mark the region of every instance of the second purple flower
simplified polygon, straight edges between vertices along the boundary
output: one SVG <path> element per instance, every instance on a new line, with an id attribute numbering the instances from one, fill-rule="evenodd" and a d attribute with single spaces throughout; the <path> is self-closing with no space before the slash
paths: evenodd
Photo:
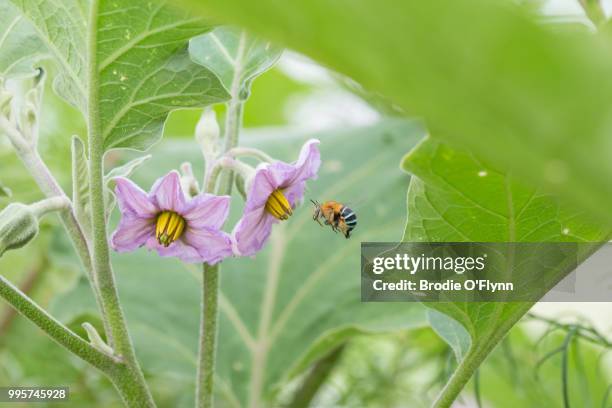
<path id="1" fill-rule="evenodd" d="M 232 234 L 235 255 L 251 256 L 262 249 L 272 230 L 272 225 L 280 221 L 288 219 L 292 214 L 296 204 L 303 198 L 306 181 L 317 177 L 317 173 L 321 163 L 320 154 L 318 147 L 319 140 L 311 139 L 305 143 L 296 162 L 291 164 L 279 161 L 271 163 L 262 163 L 256 168 L 255 173 L 249 183 L 243 215 L 234 228 Z"/>

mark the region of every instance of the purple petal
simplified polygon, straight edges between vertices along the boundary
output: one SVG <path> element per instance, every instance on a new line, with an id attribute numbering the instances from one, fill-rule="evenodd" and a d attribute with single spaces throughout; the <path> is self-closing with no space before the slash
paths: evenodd
<path id="1" fill-rule="evenodd" d="M 269 169 L 270 165 L 268 164 L 263 164 L 257 168 L 250 185 L 244 209 L 244 212 L 250 212 L 264 207 L 271 193 L 280 186 L 275 181 L 272 174 Z"/>
<path id="2" fill-rule="evenodd" d="M 201 258 L 196 249 L 193 247 L 187 244 L 181 239 L 175 241 L 166 247 L 160 244 L 154 236 L 152 236 L 147 240 L 146 245 L 150 250 L 156 250 L 159 255 L 163 257 L 177 257 L 183 261 L 189 263 L 196 263 L 201 262 Z"/>
<path id="3" fill-rule="evenodd" d="M 192 229 L 207 228 L 220 229 L 225 222 L 229 213 L 230 205 L 230 196 L 218 196 L 210 194 L 199 194 L 188 202 L 182 215 L 187 222 L 188 228 Z"/>
<path id="4" fill-rule="evenodd" d="M 150 195 L 160 210 L 168 210 L 180 213 L 183 211 L 186 205 L 186 199 L 181 186 L 179 173 L 175 171 L 171 171 L 165 176 L 157 180 L 151 190 Z"/>
<path id="5" fill-rule="evenodd" d="M 320 153 L 318 148 L 319 140 L 315 139 L 310 139 L 303 145 L 298 159 L 295 164 L 292 165 L 294 170 L 290 177 L 285 179 L 281 184 L 281 188 L 287 188 L 294 184 L 311 179 L 315 179 L 321 163 Z M 286 172 L 285 168 L 280 170 Z"/>
<path id="6" fill-rule="evenodd" d="M 232 240 L 228 234 L 215 228 L 189 228 L 185 233 L 183 239 L 186 244 L 196 249 L 200 257 L 199 262 L 205 262 L 212 265 L 228 257 L 233 255 L 232 246 Z"/>
<path id="7" fill-rule="evenodd" d="M 114 179 L 116 184 L 115 191 L 119 208 L 122 214 L 129 214 L 143 218 L 150 218 L 155 216 L 158 210 L 154 203 L 152 202 L 144 191 L 130 180 L 122 177 L 118 177 Z"/>
<path id="8" fill-rule="evenodd" d="M 249 212 L 245 212 L 243 216 L 238 222 L 234 228 L 232 235 L 235 255 L 247 256 L 251 256 L 261 250 L 269 237 L 272 229 L 272 225 L 278 221 L 271 215 L 262 208 Z"/>
<path id="9" fill-rule="evenodd" d="M 283 193 L 289 202 L 294 209 L 298 202 L 302 200 L 304 194 L 306 182 L 304 181 L 293 184 L 284 190 L 283 189 Z"/>
<path id="10" fill-rule="evenodd" d="M 154 237 L 155 229 L 155 224 L 152 218 L 149 219 L 138 217 L 128 213 L 123 213 L 121 220 L 117 228 L 111 236 L 111 245 L 114 250 L 118 252 L 125 252 L 132 251 L 144 245 L 150 237 Z"/>

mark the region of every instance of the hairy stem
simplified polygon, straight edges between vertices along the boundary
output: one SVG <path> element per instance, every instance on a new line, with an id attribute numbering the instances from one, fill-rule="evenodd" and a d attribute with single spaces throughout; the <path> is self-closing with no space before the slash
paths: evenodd
<path id="1" fill-rule="evenodd" d="M 225 145 L 224 152 L 228 152 L 238 145 L 239 134 L 242 123 L 243 111 L 243 102 L 240 97 L 240 90 L 243 67 L 243 61 L 246 51 L 246 32 L 242 31 L 240 38 L 236 57 L 233 77 L 230 92 L 231 98 L 228 103 L 224 129 Z M 227 171 L 223 178 L 220 189 L 226 193 L 223 194 L 230 194 L 233 183 L 233 172 Z"/>
<path id="2" fill-rule="evenodd" d="M 100 370 L 108 374 L 112 372 L 115 361 L 112 357 L 96 349 L 83 339 L 70 330 L 51 316 L 31 299 L 0 274 L 0 296 L 6 300 L 13 308 L 44 331 L 48 335 L 59 344 L 66 348 L 71 352 Z"/>
<path id="3" fill-rule="evenodd" d="M 92 219 L 93 267 L 102 302 L 104 313 L 108 320 L 115 350 L 125 363 L 127 369 L 117 387 L 130 392 L 128 396 L 122 395 L 127 406 L 155 406 L 153 399 L 147 386 L 141 369 L 137 361 L 120 302 L 110 259 L 110 253 L 107 235 L 103 164 L 104 148 L 104 143 L 101 124 L 99 120 L 100 114 L 98 88 L 97 37 L 98 1 L 94 0 L 90 7 L 88 50 L 88 104 L 89 178 Z"/>
<path id="4" fill-rule="evenodd" d="M 218 309 L 219 273 L 218 265 L 213 266 L 205 264 L 203 266 L 203 281 L 201 307 L 200 338 L 200 346 L 196 388 L 198 408 L 209 408 L 213 406 L 214 371 L 216 351 Z"/>
<path id="5" fill-rule="evenodd" d="M 271 156 L 257 148 L 241 147 L 235 147 L 228 151 L 226 154 L 231 157 L 252 157 L 264 162 L 272 162 L 275 160 Z"/>
<path id="6" fill-rule="evenodd" d="M 219 278 L 220 265 L 212 265 L 203 264 L 203 285 L 200 318 L 200 331 L 197 374 L 196 379 L 196 407 L 200 408 L 204 407 L 208 408 L 213 406 L 215 364 L 218 330 L 218 300 L 220 283 Z M 225 141 L 224 154 L 233 148 L 237 146 L 238 142 L 243 113 L 243 102 L 240 98 L 239 92 L 242 73 L 242 62 L 245 54 L 246 35 L 244 31 L 240 37 L 231 89 L 230 91 L 231 99 L 228 104 L 224 132 Z M 216 191 L 220 195 L 230 195 L 233 183 L 233 171 L 224 171 Z M 204 190 L 209 193 L 214 191 L 220 167 L 212 170 L 213 174 L 208 174 Z"/>
<path id="7" fill-rule="evenodd" d="M 227 152 L 237 145 L 239 136 L 239 133 L 242 121 L 243 111 L 243 103 L 232 96 L 232 100 L 228 103 L 228 107 L 225 125 L 225 138 L 226 142 L 225 147 L 225 152 Z M 231 191 L 233 183 L 234 172 L 230 170 L 225 170 L 222 175 L 219 188 L 220 192 L 226 192 L 223 194 L 229 194 Z"/>
<path id="8" fill-rule="evenodd" d="M 71 204 L 70 200 L 66 197 L 57 196 L 53 197 L 47 198 L 29 205 L 30 209 L 40 218 L 45 215 L 51 212 L 65 211 L 71 209 Z"/>
<path id="9" fill-rule="evenodd" d="M 524 302 L 518 310 L 513 315 L 508 317 L 503 323 L 487 336 L 483 336 L 483 341 L 479 344 L 473 343 L 468 352 L 455 371 L 437 398 L 432 407 L 435 408 L 449 408 L 472 377 L 474 373 L 500 341 L 502 341 L 510 330 L 534 304 L 529 302 Z"/>

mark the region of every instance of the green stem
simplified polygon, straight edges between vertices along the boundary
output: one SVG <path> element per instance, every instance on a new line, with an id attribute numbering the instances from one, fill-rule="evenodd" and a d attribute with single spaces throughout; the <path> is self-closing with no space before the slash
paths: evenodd
<path id="1" fill-rule="evenodd" d="M 242 123 L 243 109 L 243 102 L 233 97 L 231 101 L 228 103 L 228 107 L 225 126 L 225 152 L 229 151 L 237 145 L 239 136 L 240 128 Z M 222 173 L 219 190 L 224 194 L 229 194 L 231 191 L 233 183 L 234 171 L 227 170 Z"/>
<path id="2" fill-rule="evenodd" d="M 113 341 L 115 351 L 124 361 L 127 369 L 117 387 L 121 390 L 125 390 L 130 395 L 123 395 L 124 401 L 128 406 L 155 406 L 153 399 L 147 386 L 141 369 L 137 361 L 120 302 L 110 260 L 110 252 L 107 237 L 103 163 L 104 147 L 100 117 L 97 51 L 97 33 L 98 1 L 94 0 L 90 6 L 90 12 L 88 48 L 88 103 L 89 179 L 92 218 L 93 268 L 101 298 L 104 313 L 108 320 Z"/>
<path id="3" fill-rule="evenodd" d="M 534 303 L 524 302 L 514 315 L 508 316 L 491 334 L 482 336 L 482 342 L 472 344 L 468 352 L 455 371 L 433 404 L 431 408 L 449 408 L 453 403 L 479 367 L 490 353 L 496 346 L 507 334 L 511 329 L 533 305 Z"/>
<path id="4" fill-rule="evenodd" d="M 196 408 L 213 407 L 215 363 L 218 329 L 218 312 L 219 278 L 220 264 L 214 266 L 203 264 L 203 284 L 200 319 L 200 331 L 197 374 L 196 379 Z M 242 122 L 243 110 L 243 102 L 240 98 L 239 94 L 242 72 L 242 63 L 246 50 L 246 34 L 244 31 L 240 37 L 237 55 L 235 59 L 235 68 L 230 91 L 231 99 L 228 104 L 224 131 L 225 145 L 223 154 L 237 146 Z M 221 176 L 221 180 L 215 192 L 220 195 L 231 195 L 233 180 L 233 171 L 227 169 Z M 207 177 L 205 191 L 209 193 L 214 191 L 221 167 L 217 165 Z"/>
<path id="5" fill-rule="evenodd" d="M 51 316 L 31 299 L 2 276 L 0 274 L 0 297 L 4 298 L 14 309 L 41 329 L 56 342 L 74 354 L 98 369 L 106 375 L 115 386 L 128 407 L 142 407 L 147 406 L 145 398 L 137 391 L 139 386 L 130 367 L 122 361 L 115 357 L 105 353 L 94 347 Z"/>
<path id="6" fill-rule="evenodd" d="M 582 7 L 587 17 L 595 26 L 597 28 L 604 24 L 606 22 L 607 18 L 602 6 L 600 0 L 578 0 L 578 2 Z"/>
<path id="7" fill-rule="evenodd" d="M 40 218 L 47 214 L 52 212 L 65 211 L 71 208 L 71 204 L 70 200 L 66 197 L 57 196 L 55 197 L 47 198 L 29 205 L 30 209 Z"/>
<path id="8" fill-rule="evenodd" d="M 263 162 L 272 162 L 275 160 L 266 153 L 257 148 L 241 147 L 235 147 L 228 151 L 226 154 L 231 157 L 252 157 L 257 159 Z"/>
<path id="9" fill-rule="evenodd" d="M 20 290 L 0 274 L 0 296 L 6 300 L 13 308 L 44 331 L 48 335 L 59 344 L 71 352 L 100 370 L 105 373 L 109 374 L 112 370 L 116 362 L 114 358 L 96 349 L 65 326 L 51 316 Z"/>
<path id="10" fill-rule="evenodd" d="M 217 336 L 218 304 L 219 278 L 219 265 L 212 265 L 203 264 L 203 282 L 201 306 L 200 327 L 200 342 L 199 359 L 197 373 L 196 394 L 197 408 L 209 408 L 213 406 L 214 375 L 215 369 L 216 346 Z"/>

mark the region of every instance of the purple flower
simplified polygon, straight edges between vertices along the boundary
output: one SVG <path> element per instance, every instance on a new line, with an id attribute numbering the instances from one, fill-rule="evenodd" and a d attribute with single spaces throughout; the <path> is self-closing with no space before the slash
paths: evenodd
<path id="1" fill-rule="evenodd" d="M 321 162 L 318 148 L 319 140 L 311 139 L 303 145 L 297 163 L 291 164 L 278 161 L 271 163 L 262 163 L 256 169 L 249 186 L 243 215 L 234 228 L 232 234 L 235 255 L 250 256 L 262 249 L 271 232 L 272 225 L 291 216 L 296 204 L 303 198 L 306 180 L 315 179 Z"/>
<path id="2" fill-rule="evenodd" d="M 128 179 L 120 177 L 115 179 L 118 205 L 122 216 L 119 225 L 111 238 L 111 246 L 118 252 L 132 251 L 144 245 L 150 249 L 154 249 L 163 257 L 175 256 L 186 262 L 194 263 L 205 262 L 213 265 L 232 254 L 232 244 L 228 234 L 220 230 L 228 215 L 230 199 L 228 196 L 218 196 L 207 194 L 200 194 L 190 199 L 186 198 L 181 187 L 179 175 L 176 171 L 172 171 L 165 176 L 157 180 L 148 194 Z"/>

